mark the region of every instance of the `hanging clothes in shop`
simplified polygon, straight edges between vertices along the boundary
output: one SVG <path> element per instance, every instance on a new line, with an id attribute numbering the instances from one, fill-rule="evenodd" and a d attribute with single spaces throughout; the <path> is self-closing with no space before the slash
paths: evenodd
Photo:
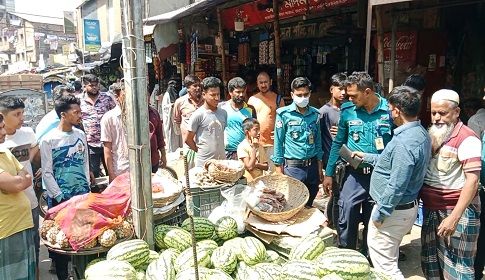
<path id="1" fill-rule="evenodd" d="M 178 98 L 178 91 L 176 88 L 176 80 L 170 80 L 168 84 L 167 90 L 163 96 L 162 103 L 162 116 L 163 124 L 166 146 L 166 152 L 169 153 L 175 152 L 179 148 L 181 148 L 183 143 L 180 129 L 173 120 L 173 109 L 175 100 Z"/>

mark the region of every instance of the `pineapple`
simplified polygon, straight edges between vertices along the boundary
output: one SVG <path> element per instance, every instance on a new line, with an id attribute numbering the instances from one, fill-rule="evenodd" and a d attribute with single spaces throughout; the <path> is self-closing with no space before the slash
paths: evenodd
<path id="1" fill-rule="evenodd" d="M 60 231 L 61 231 L 60 227 L 56 224 L 56 225 L 52 227 L 52 228 L 47 231 L 46 238 L 49 243 L 53 245 L 56 244 L 56 237 L 59 232 Z"/>
<path id="2" fill-rule="evenodd" d="M 47 239 L 47 232 L 53 227 L 57 225 L 55 221 L 53 220 L 44 220 L 44 221 L 40 227 L 39 229 L 39 233 L 42 239 Z"/>
<path id="3" fill-rule="evenodd" d="M 117 240 L 115 231 L 111 229 L 109 229 L 105 231 L 98 237 L 98 241 L 102 246 L 106 247 L 110 247 L 114 245 L 116 241 Z"/>
<path id="4" fill-rule="evenodd" d="M 114 227 L 115 234 L 116 232 L 117 239 L 122 239 L 130 236 L 132 232 L 133 228 L 133 226 L 129 223 L 127 221 L 123 221 L 123 223 L 115 228 Z"/>
<path id="5" fill-rule="evenodd" d="M 69 241 L 68 240 L 66 236 L 62 230 L 60 230 L 56 236 L 56 242 L 61 248 L 65 248 L 70 247 Z"/>
<path id="6" fill-rule="evenodd" d="M 89 249 L 95 247 L 97 244 L 97 238 L 94 238 L 94 239 L 85 245 L 84 244 L 83 249 Z"/>

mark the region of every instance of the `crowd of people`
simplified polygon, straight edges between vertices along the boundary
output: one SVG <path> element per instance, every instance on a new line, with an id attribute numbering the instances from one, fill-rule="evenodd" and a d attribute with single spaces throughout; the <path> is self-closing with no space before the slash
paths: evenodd
<path id="1" fill-rule="evenodd" d="M 125 110 L 124 83 L 117 83 L 112 85 L 109 92 L 100 92 L 100 80 L 94 75 L 89 74 L 82 77 L 82 87 L 77 91 L 66 85 L 56 87 L 53 91 L 53 110 L 45 115 L 34 130 L 23 126 L 25 105 L 22 99 L 11 97 L 0 97 L 0 211 L 0 279 L 39 279 L 38 267 L 40 242 L 39 231 L 39 207 L 34 188 L 34 180 L 42 181 L 42 186 L 47 192 L 49 209 L 75 196 L 90 192 L 97 177 L 108 176 L 110 182 L 119 175 L 129 171 L 128 147 Z M 151 106 L 148 110 L 148 121 L 152 171 L 156 172 L 158 168 L 166 165 L 165 146 L 161 114 Z M 48 256 L 52 259 L 50 270 L 61 280 L 69 279 L 68 263 L 69 256 L 50 251 Z"/>
<path id="2" fill-rule="evenodd" d="M 240 160 L 244 164 L 248 181 L 272 172 L 288 175 L 303 182 L 310 192 L 307 207 L 311 207 L 321 187 L 330 197 L 326 211 L 330 226 L 337 230 L 339 248 L 360 249 L 376 269 L 398 279 L 405 279 L 397 263 L 405 257 L 398 249 L 402 239 L 411 229 L 418 213 L 419 199 L 423 202 L 422 246 L 421 257 L 422 270 L 427 279 L 481 279 L 484 265 L 480 252 L 484 251 L 485 235 L 482 228 L 480 196 L 484 196 L 480 181 L 482 157 L 483 113 L 470 118 L 471 130 L 460 119 L 460 96 L 454 91 L 445 89 L 435 92 L 431 99 L 431 126 L 426 131 L 419 119 L 425 82 L 421 76 L 413 75 L 401 86 L 394 88 L 386 99 L 377 91 L 373 80 L 366 72 L 337 73 L 329 80 L 331 99 L 319 109 L 309 105 L 313 87 L 307 78 L 297 77 L 290 83 L 292 103 L 286 106 L 282 96 L 272 91 L 272 78 L 263 70 L 256 78 L 256 91 L 248 98 L 246 81 L 236 76 L 227 83 L 228 101 L 221 101 L 222 82 L 212 76 L 201 80 L 195 75 L 185 76 L 183 90 L 179 92 L 174 81 L 170 81 L 161 102 L 160 113 L 149 105 L 148 116 L 152 172 L 167 164 L 166 154 L 182 148 L 193 166 L 202 168 L 208 159 Z M 77 195 L 89 192 L 95 178 L 106 174 L 111 182 L 119 175 L 129 171 L 125 92 L 123 82 L 113 84 L 107 93 L 99 91 L 100 80 L 92 74 L 82 78 L 82 88 L 75 94 L 67 86 L 58 86 L 53 90 L 54 109 L 45 115 L 35 130 L 23 127 L 23 100 L 12 97 L 0 97 L 0 279 L 38 279 L 39 228 L 39 209 L 32 181 L 38 178 L 47 192 L 49 207 L 53 207 Z M 51 270 L 61 280 L 68 279 L 67 256 L 51 252 Z M 364 224 L 363 237 L 359 243 L 359 224 Z M 344 157 L 341 150 L 350 150 L 350 157 Z"/>

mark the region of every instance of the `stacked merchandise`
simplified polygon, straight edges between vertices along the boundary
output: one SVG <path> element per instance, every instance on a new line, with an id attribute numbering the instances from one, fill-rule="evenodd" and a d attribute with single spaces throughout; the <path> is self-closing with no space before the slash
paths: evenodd
<path id="1" fill-rule="evenodd" d="M 250 47 L 249 43 L 243 43 L 238 45 L 238 64 L 242 65 L 246 65 L 250 63 Z"/>

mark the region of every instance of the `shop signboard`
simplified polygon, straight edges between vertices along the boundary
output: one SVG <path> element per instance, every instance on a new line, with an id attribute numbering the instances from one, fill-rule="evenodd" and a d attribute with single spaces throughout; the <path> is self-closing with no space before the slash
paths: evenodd
<path id="1" fill-rule="evenodd" d="M 96 52 L 98 52 L 101 46 L 101 42 L 100 27 L 99 20 L 88 19 L 84 19 L 84 41 L 85 51 Z"/>
<path id="2" fill-rule="evenodd" d="M 405 72 L 400 70 L 404 70 L 410 68 L 414 68 L 416 64 L 417 46 L 417 31 L 408 31 L 396 32 L 396 69 L 396 73 Z M 392 43 L 392 33 L 383 33 L 383 41 L 384 63 L 386 65 L 384 74 L 385 78 L 389 78 L 390 70 L 390 63 Z M 374 45 L 377 50 L 377 36 L 374 41 Z M 377 61 L 376 66 L 377 68 Z"/>
<path id="3" fill-rule="evenodd" d="M 301 21 L 295 24 L 295 23 L 288 26 L 284 26 L 280 28 L 280 40 L 293 40 L 309 38 L 320 38 L 327 35 L 327 29 L 330 27 L 336 25 L 331 21 L 311 20 Z"/>
<path id="4" fill-rule="evenodd" d="M 274 21 L 274 13 L 272 8 L 268 8 L 261 10 L 258 9 L 258 2 L 254 1 L 249 3 L 231 8 L 223 11 L 222 14 L 223 21 L 227 29 L 234 30 L 234 21 L 239 15 L 243 20 L 245 26 L 251 26 L 263 23 Z M 279 16 L 281 20 L 297 16 L 303 16 L 307 11 L 307 0 L 285 0 L 280 6 Z M 308 0 L 308 9 L 310 13 L 346 5 L 357 3 L 359 0 Z"/>

